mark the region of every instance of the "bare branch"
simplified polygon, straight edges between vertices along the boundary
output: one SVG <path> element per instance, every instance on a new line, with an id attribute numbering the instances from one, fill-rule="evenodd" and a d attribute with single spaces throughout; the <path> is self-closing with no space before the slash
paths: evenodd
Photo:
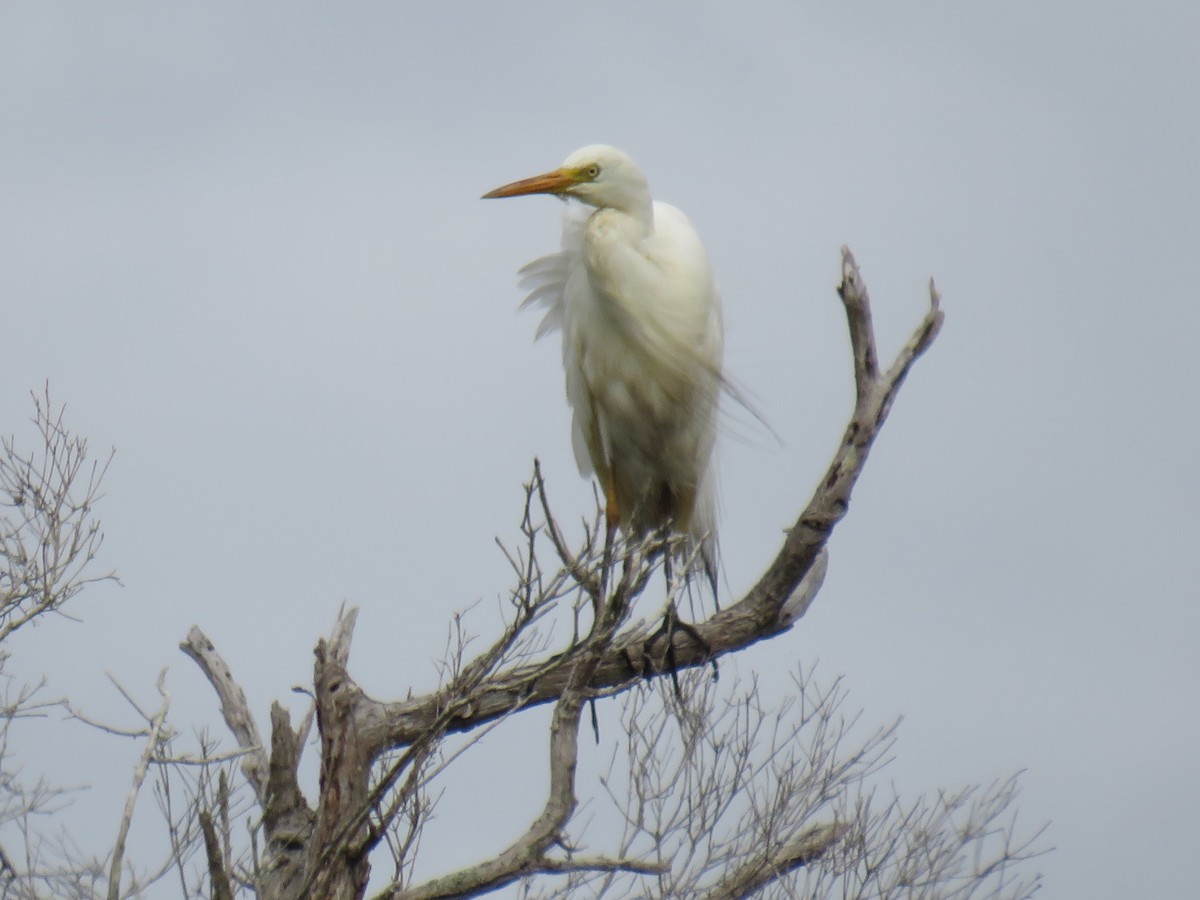
<path id="1" fill-rule="evenodd" d="M 858 403 L 862 403 L 878 377 L 878 359 L 868 293 L 853 257 L 848 247 L 842 246 L 842 282 L 839 286 L 838 291 L 846 310 L 851 339 Z"/>
<path id="2" fill-rule="evenodd" d="M 551 862 L 547 850 L 561 839 L 561 835 L 576 806 L 575 779 L 578 750 L 578 730 L 587 688 L 616 631 L 628 615 L 629 603 L 638 583 L 643 561 L 640 551 L 626 558 L 621 579 L 567 670 L 567 681 L 555 706 L 550 732 L 550 786 L 545 807 L 524 834 L 495 857 L 403 893 L 394 885 L 378 896 L 420 900 L 473 896 L 494 890 L 532 873 L 549 871 L 562 863 Z"/>
<path id="3" fill-rule="evenodd" d="M 545 520 L 546 531 L 560 561 L 593 601 L 594 604 L 599 602 L 600 588 L 599 580 L 580 557 L 570 551 L 553 514 L 548 500 L 544 478 L 541 471 L 540 460 L 534 459 L 534 482 Z M 595 549 L 590 540 L 585 548 L 585 555 L 593 554 Z"/>
<path id="4" fill-rule="evenodd" d="M 780 878 L 796 869 L 809 864 L 823 856 L 831 847 L 847 833 L 849 825 L 841 823 L 813 825 L 768 857 L 753 857 L 725 876 L 721 886 L 707 895 L 707 900 L 739 900 L 752 894 L 771 882 Z"/>
<path id="5" fill-rule="evenodd" d="M 297 737 L 291 729 L 287 711 L 277 701 L 271 707 L 272 740 L 269 773 L 264 799 L 261 804 L 267 841 L 264 868 L 271 875 L 278 897 L 300 896 L 293 890 L 303 878 L 306 861 L 306 853 L 315 818 L 300 789 L 297 774 L 300 747 Z"/>
<path id="6" fill-rule="evenodd" d="M 800 583 L 780 608 L 780 620 L 789 627 L 804 616 L 823 584 L 828 567 L 828 547 L 822 547 L 813 564 L 803 577 Z"/>
<path id="7" fill-rule="evenodd" d="M 246 755 L 241 767 L 260 804 L 265 808 L 269 768 L 261 737 L 251 712 L 244 692 L 234 679 L 230 669 L 211 641 L 197 625 L 190 629 L 185 641 L 180 644 L 180 649 L 196 663 L 212 685 L 220 700 L 223 718 Z"/>
<path id="8" fill-rule="evenodd" d="M 542 860 L 539 866 L 541 872 L 547 874 L 598 873 L 625 873 L 644 876 L 661 875 L 668 868 L 665 863 L 652 863 L 631 859 L 600 857 L 590 857 L 576 856 L 564 859 L 547 858 Z"/>
<path id="9" fill-rule="evenodd" d="M 212 893 L 212 900 L 232 900 L 233 896 L 229 876 L 225 870 L 221 844 L 211 814 L 205 810 L 200 810 L 197 815 L 202 830 Z"/>
<path id="10" fill-rule="evenodd" d="M 153 757 L 160 741 L 170 703 L 170 695 L 165 688 L 166 669 L 164 667 L 158 679 L 157 687 L 163 699 L 160 707 L 151 720 L 151 726 L 144 750 L 134 773 L 133 782 L 126 801 L 113 850 L 111 863 L 109 871 L 108 900 L 120 900 L 121 871 L 124 859 L 126 841 L 135 809 L 137 798 Z"/>
<path id="11" fill-rule="evenodd" d="M 219 753 L 174 755 L 160 754 L 153 759 L 154 764 L 193 767 L 208 767 L 243 758 L 250 751 L 239 748 Z"/>
<path id="12" fill-rule="evenodd" d="M 88 459 L 87 441 L 72 434 L 63 423 L 63 408 L 54 409 L 47 386 L 41 395 L 34 394 L 35 414 L 33 421 L 42 441 L 39 451 L 25 455 L 18 450 L 15 439 L 6 437 L 0 443 L 0 534 L 0 641 L 45 613 L 59 610 L 87 584 L 105 580 L 117 580 L 114 573 L 97 576 L 88 574 L 104 540 L 99 523 L 92 515 L 95 504 L 102 498 L 101 485 L 113 454 L 101 462 Z"/>

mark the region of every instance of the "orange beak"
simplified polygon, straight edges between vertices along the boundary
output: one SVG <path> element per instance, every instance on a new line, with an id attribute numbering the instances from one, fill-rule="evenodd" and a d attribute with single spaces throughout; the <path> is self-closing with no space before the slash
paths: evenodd
<path id="1" fill-rule="evenodd" d="M 571 172 L 560 169 L 508 184 L 484 194 L 481 199 L 502 198 L 541 193 L 556 194 L 562 194 L 578 182 Z"/>

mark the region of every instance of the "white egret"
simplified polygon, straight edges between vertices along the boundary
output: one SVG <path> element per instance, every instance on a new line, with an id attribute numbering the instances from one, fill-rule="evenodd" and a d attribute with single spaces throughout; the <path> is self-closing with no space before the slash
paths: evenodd
<path id="1" fill-rule="evenodd" d="M 705 249 L 686 216 L 673 206 L 652 200 L 645 176 L 624 152 L 597 144 L 573 152 L 558 169 L 500 187 L 484 195 L 484 199 L 543 193 L 576 199 L 595 209 L 584 217 L 572 208 L 565 217 L 561 251 L 535 260 L 521 269 L 522 285 L 532 290 L 524 304 L 546 308 L 537 335 L 561 329 L 567 398 L 573 411 L 573 444 L 581 475 L 594 470 L 604 493 L 610 541 L 618 526 L 641 537 L 658 529 L 683 536 L 683 558 L 693 560 L 692 571 L 703 568 L 716 591 L 716 496 L 713 460 L 718 399 L 722 386 L 723 329 L 720 302 Z"/>

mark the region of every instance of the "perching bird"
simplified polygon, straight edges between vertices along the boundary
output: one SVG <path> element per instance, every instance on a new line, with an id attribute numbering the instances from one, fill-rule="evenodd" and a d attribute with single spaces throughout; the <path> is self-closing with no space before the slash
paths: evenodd
<path id="1" fill-rule="evenodd" d="M 522 285 L 532 290 L 524 304 L 546 308 L 537 336 L 561 329 L 567 398 L 573 411 L 573 446 L 582 475 L 594 470 L 604 493 L 610 541 L 618 526 L 638 536 L 664 530 L 684 537 L 684 558 L 693 560 L 691 571 L 704 570 L 716 592 L 716 495 L 713 459 L 718 401 L 722 386 L 723 328 L 720 302 L 705 249 L 685 215 L 673 206 L 652 200 L 645 176 L 623 151 L 596 144 L 574 152 L 554 171 L 500 187 L 484 195 L 486 199 L 545 193 L 576 199 L 596 209 L 583 216 L 572 207 L 565 217 L 561 252 L 535 260 L 521 269 Z"/>

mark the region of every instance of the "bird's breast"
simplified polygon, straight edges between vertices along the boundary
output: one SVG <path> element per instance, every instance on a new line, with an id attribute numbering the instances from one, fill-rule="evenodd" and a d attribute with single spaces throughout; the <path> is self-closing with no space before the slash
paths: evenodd
<path id="1" fill-rule="evenodd" d="M 574 259 L 564 298 L 565 361 L 569 372 L 574 367 L 580 382 L 572 405 L 589 405 L 611 439 L 637 431 L 646 452 L 669 453 L 683 448 L 663 446 L 678 438 L 689 444 L 695 436 L 683 434 L 686 422 L 707 425 L 718 387 L 721 354 L 717 298 L 706 258 L 690 227 L 666 231 L 647 229 L 643 223 L 616 210 L 601 209 L 591 216 L 585 227 L 579 252 Z"/>

